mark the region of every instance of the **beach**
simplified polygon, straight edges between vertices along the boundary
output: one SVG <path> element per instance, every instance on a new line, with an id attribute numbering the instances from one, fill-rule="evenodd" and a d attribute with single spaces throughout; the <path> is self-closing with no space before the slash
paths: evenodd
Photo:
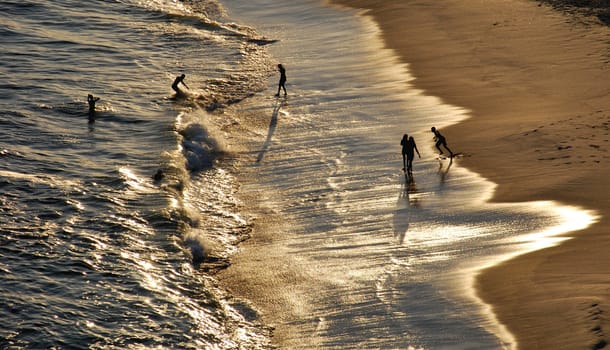
<path id="1" fill-rule="evenodd" d="M 0 52 L 0 70 L 9 72 L 0 92 L 1 140 L 0 195 L 3 211 L 0 240 L 1 305 L 0 348 L 19 349 L 63 348 L 296 349 L 376 349 L 439 350 L 605 348 L 606 274 L 604 262 L 607 192 L 604 176 L 608 150 L 607 28 L 581 15 L 588 10 L 554 9 L 531 1 L 447 1 L 442 4 L 410 1 L 174 0 L 102 2 L 58 0 L 52 2 L 10 1 L 0 4 L 5 51 Z M 456 158 L 439 155 L 430 131 L 433 125 L 446 136 Z M 412 170 L 406 165 L 401 140 L 417 143 Z M 278 95 L 279 64 L 286 68 L 286 93 Z M 88 94 L 98 103 L 88 106 Z"/>
<path id="2" fill-rule="evenodd" d="M 363 9 L 379 23 L 386 45 L 395 51 L 409 67 L 414 77 L 414 85 L 450 104 L 466 108 L 472 117 L 444 130 L 450 147 L 470 155 L 459 163 L 497 184 L 492 201 L 501 202 L 553 200 L 594 210 L 601 216 L 598 222 L 582 231 L 570 234 L 571 239 L 558 246 L 523 255 L 483 272 L 477 279 L 478 294 L 491 305 L 500 322 L 515 336 L 519 349 L 602 349 L 608 340 L 609 325 L 605 316 L 609 303 L 608 283 L 610 278 L 606 254 L 610 240 L 608 236 L 609 182 L 607 178 L 609 163 L 610 84 L 608 80 L 608 29 L 594 19 L 569 15 L 533 1 L 462 1 L 420 2 L 336 0 L 341 4 Z"/>

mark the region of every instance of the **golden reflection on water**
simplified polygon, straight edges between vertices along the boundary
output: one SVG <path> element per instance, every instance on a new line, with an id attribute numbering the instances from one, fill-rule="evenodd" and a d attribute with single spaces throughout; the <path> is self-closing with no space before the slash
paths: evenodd
<path id="1" fill-rule="evenodd" d="M 562 205 L 552 201 L 542 201 L 530 203 L 531 206 L 536 212 L 545 211 L 553 213 L 553 216 L 559 218 L 560 222 L 540 232 L 530 234 L 522 238 L 526 242 L 524 250 L 531 251 L 547 248 L 554 246 L 566 240 L 572 238 L 567 236 L 559 236 L 567 233 L 585 229 L 586 228 L 599 220 L 599 215 L 593 211 L 571 206 Z"/>
<path id="2" fill-rule="evenodd" d="M 146 181 L 133 172 L 132 170 L 126 167 L 120 167 L 119 172 L 126 183 L 134 190 L 140 191 L 144 191 L 148 189 L 148 186 L 146 186 Z"/>
<path id="3" fill-rule="evenodd" d="M 599 220 L 600 216 L 596 212 L 573 206 L 565 205 L 552 201 L 539 201 L 519 204 L 527 206 L 532 213 L 546 213 L 548 217 L 546 227 L 540 231 L 536 231 L 528 234 L 512 237 L 517 245 L 516 248 L 504 254 L 491 256 L 485 261 L 475 261 L 470 268 L 464 269 L 459 275 L 458 279 L 464 282 L 464 288 L 467 294 L 481 306 L 483 315 L 488 319 L 487 327 L 502 340 L 502 349 L 517 349 L 518 345 L 515 338 L 497 318 L 490 305 L 485 303 L 478 297 L 474 281 L 481 272 L 486 269 L 527 253 L 556 246 L 565 241 L 573 238 L 576 231 L 585 229 Z"/>
<path id="4" fill-rule="evenodd" d="M 314 317 L 324 329 L 308 336 L 330 337 L 335 344 L 368 344 L 372 347 L 409 341 L 409 326 L 419 329 L 431 344 L 440 344 L 438 339 L 475 339 L 483 344 L 491 344 L 482 339 L 478 320 L 487 316 L 484 326 L 501 339 L 503 348 L 515 347 L 514 339 L 483 302 L 476 297 L 473 281 L 478 271 L 518 255 L 557 244 L 567 238 L 559 235 L 586 227 L 597 218 L 592 212 L 551 202 L 488 204 L 496 185 L 459 167 L 459 160 L 439 160 L 431 141 L 430 126 L 444 127 L 470 117 L 467 110 L 445 104 L 439 97 L 429 96 L 412 86 L 408 66 L 385 46 L 378 27 L 370 17 L 361 15 L 358 30 L 366 31 L 355 37 L 351 25 L 322 29 L 314 35 L 282 40 L 273 49 L 291 69 L 290 75 L 302 88 L 283 110 L 289 111 L 273 129 L 274 146 L 257 165 L 257 190 L 263 187 L 278 204 L 272 209 L 286 216 L 294 235 L 280 238 L 288 243 L 276 244 L 273 249 L 287 249 L 294 264 L 290 268 L 314 276 L 302 298 L 306 302 L 293 303 L 305 309 L 309 297 L 316 300 Z M 415 137 L 423 159 L 416 159 L 413 178 L 408 184 L 400 170 L 399 139 L 406 132 Z M 308 49 L 318 47 L 320 42 L 350 46 L 350 38 L 356 38 L 359 51 L 339 57 L 334 53 Z M 368 332 L 377 326 L 390 340 L 362 336 L 364 323 Z M 442 335 L 429 322 L 432 317 L 447 322 Z M 264 143 L 267 129 L 262 129 L 256 147 Z M 460 302 L 442 304 L 448 294 Z M 374 280 L 374 299 L 366 294 Z M 322 76 L 333 76 L 331 80 L 320 82 Z M 434 292 L 440 289 L 443 296 L 436 298 Z M 270 105 L 266 117 L 274 116 Z M 376 313 L 382 307 L 388 308 L 386 313 Z M 300 52 L 297 61 L 294 52 Z"/>

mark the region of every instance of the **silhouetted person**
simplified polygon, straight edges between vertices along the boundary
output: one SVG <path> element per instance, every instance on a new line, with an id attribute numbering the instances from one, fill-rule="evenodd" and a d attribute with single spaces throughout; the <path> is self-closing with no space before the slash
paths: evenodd
<path id="1" fill-rule="evenodd" d="M 185 74 L 180 75 L 182 76 L 177 76 L 174 81 L 172 85 L 172 89 L 177 93 L 179 94 L 182 93 L 178 86 L 181 82 L 187 89 L 191 89 L 184 83 Z"/>
<path id="2" fill-rule="evenodd" d="M 432 127 L 431 130 L 434 134 L 434 139 L 436 142 L 435 147 L 439 150 L 439 154 L 443 154 L 443 152 L 440 147 L 441 145 L 445 147 L 444 148 L 450 152 L 450 156 L 452 159 L 453 155 L 453 152 L 448 148 L 445 137 L 442 135 L 440 133 L 435 127 Z"/>
<path id="3" fill-rule="evenodd" d="M 282 64 L 278 64 L 278 69 L 280 73 L 280 78 L 278 86 L 278 91 L 276 95 L 274 96 L 279 97 L 280 91 L 282 88 L 284 91 L 284 96 L 288 95 L 287 94 L 286 90 L 285 85 L 287 79 L 286 77 L 286 73 L 285 69 Z"/>
<path id="4" fill-rule="evenodd" d="M 404 171 L 406 171 L 406 157 L 408 146 L 408 135 L 406 134 L 404 134 L 402 138 L 400 143 L 402 147 L 403 169 L 402 167 L 403 172 Z"/>
<path id="5" fill-rule="evenodd" d="M 95 103 L 101 99 L 99 97 L 95 97 L 91 94 L 88 94 L 88 98 L 87 99 L 89 107 L 88 113 L 89 117 L 89 121 L 92 122 L 94 121 L 95 111 Z"/>
<path id="6" fill-rule="evenodd" d="M 156 173 L 153 176 L 154 181 L 156 181 L 158 182 L 162 180 L 165 176 L 165 175 L 162 169 L 158 169 Z"/>
<path id="7" fill-rule="evenodd" d="M 421 156 L 418 150 L 415 142 L 413 137 L 411 135 L 408 139 L 407 144 L 406 154 L 407 158 L 407 170 L 410 174 L 412 171 L 412 165 L 414 158 L 414 150 L 418 155 L 420 159 L 422 157 Z"/>

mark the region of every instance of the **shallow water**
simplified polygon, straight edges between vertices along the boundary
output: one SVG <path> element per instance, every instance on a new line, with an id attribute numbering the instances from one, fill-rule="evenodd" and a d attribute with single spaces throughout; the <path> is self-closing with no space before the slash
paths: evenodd
<path id="1" fill-rule="evenodd" d="M 438 160 L 432 151 L 430 125 L 442 128 L 469 115 L 413 88 L 408 70 L 381 43 L 376 24 L 352 11 L 324 7 L 316 1 L 226 1 L 228 13 L 215 1 L 174 2 L 169 0 L 94 2 L 61 0 L 51 2 L 5 1 L 0 5 L 2 50 L 0 68 L 8 74 L 0 87 L 1 152 L 0 174 L 2 210 L 0 242 L 1 304 L 0 348 L 270 348 L 271 329 L 260 324 L 248 301 L 234 298 L 217 285 L 213 271 L 224 267 L 250 232 L 253 219 L 244 213 L 241 194 L 254 193 L 292 226 L 276 240 L 298 263 L 291 267 L 316 277 L 301 299 L 316 310 L 302 321 L 301 339 L 316 337 L 323 348 L 498 348 L 510 340 L 469 289 L 474 270 L 506 257 L 557 242 L 539 238 L 580 227 L 562 227 L 576 214 L 581 227 L 593 220 L 592 214 L 552 203 L 485 204 L 494 186 L 459 166 L 459 161 Z M 416 160 L 413 182 L 406 181 L 401 169 L 399 140 L 404 132 L 414 135 L 423 158 Z M 274 99 L 277 61 L 288 66 L 288 99 Z M 175 97 L 170 87 L 175 76 L 186 73 L 186 96 Z M 93 123 L 88 120 L 86 95 L 100 96 Z M 262 115 L 259 123 L 245 124 L 245 115 Z M 151 178 L 159 168 L 166 174 L 159 182 Z M 307 333 L 314 323 L 316 334 Z"/>
<path id="2" fill-rule="evenodd" d="M 358 16 L 356 11 L 317 7 L 316 2 L 294 3 L 277 1 L 271 9 L 255 1 L 246 4 L 228 1 L 236 17 L 281 40 L 270 48 L 274 57 L 288 68 L 288 98 L 277 101 L 260 96 L 242 105 L 244 113 L 261 113 L 269 119 L 267 135 L 262 128 L 249 147 L 260 150 L 255 160 L 245 166 L 254 178 L 246 182 L 245 191 L 257 192 L 264 187 L 274 210 L 290 222 L 288 231 L 274 235 L 279 242 L 267 249 L 284 248 L 295 274 L 309 276 L 311 287 L 298 297 L 310 313 L 292 321 L 304 330 L 286 343 L 299 344 L 317 343 L 322 348 L 406 348 L 451 349 L 512 348 L 516 343 L 477 297 L 472 289 L 474 275 L 481 269 L 518 254 L 556 244 L 562 240 L 557 234 L 584 228 L 595 219 L 594 213 L 550 202 L 507 204 L 487 203 L 495 186 L 460 166 L 460 160 L 439 159 L 433 148 L 431 126 L 442 127 L 468 117 L 468 111 L 448 105 L 415 89 L 407 66 L 401 64 L 390 50 L 384 49 L 378 28 L 368 17 Z M 408 180 L 401 170 L 400 141 L 403 133 L 414 135 L 423 159 L 416 159 L 413 177 Z M 468 150 L 459 150 L 459 140 L 450 140 L 450 146 L 468 156 Z"/>

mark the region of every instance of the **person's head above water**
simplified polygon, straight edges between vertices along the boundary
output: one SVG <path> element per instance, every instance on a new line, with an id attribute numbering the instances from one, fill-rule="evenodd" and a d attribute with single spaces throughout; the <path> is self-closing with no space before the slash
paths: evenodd
<path id="1" fill-rule="evenodd" d="M 434 132 L 436 131 L 436 128 L 435 127 L 431 127 L 431 131 Z"/>

